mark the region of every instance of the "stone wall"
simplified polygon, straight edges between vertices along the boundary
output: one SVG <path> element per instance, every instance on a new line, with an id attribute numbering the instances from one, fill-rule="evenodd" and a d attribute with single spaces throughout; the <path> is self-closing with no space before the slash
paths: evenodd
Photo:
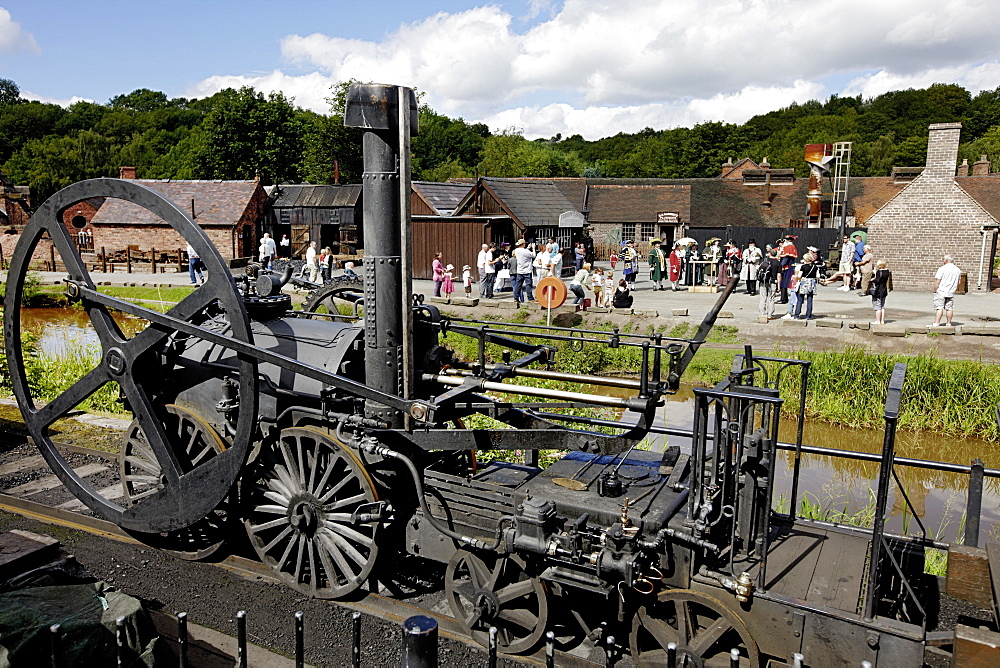
<path id="1" fill-rule="evenodd" d="M 876 259 L 885 258 L 893 275 L 894 288 L 929 292 L 933 289 L 935 272 L 944 254 L 950 254 L 961 269 L 969 274 L 969 288 L 974 289 L 980 261 L 981 235 L 980 226 L 998 222 L 955 183 L 955 176 L 961 127 L 961 123 L 942 123 L 930 125 L 926 168 L 916 179 L 880 208 L 868 221 L 869 243 L 873 248 Z"/>

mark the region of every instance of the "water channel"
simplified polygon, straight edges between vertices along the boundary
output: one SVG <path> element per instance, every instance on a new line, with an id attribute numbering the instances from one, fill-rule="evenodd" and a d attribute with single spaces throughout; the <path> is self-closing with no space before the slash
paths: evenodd
<path id="1" fill-rule="evenodd" d="M 877 484 L 878 463 L 803 454 L 798 497 L 808 503 L 821 506 L 824 512 L 855 516 L 871 509 Z M 968 475 L 898 466 L 897 474 L 916 513 L 930 536 L 941 540 L 962 540 Z M 46 355 L 55 356 L 99 344 L 85 312 L 75 309 L 22 309 L 22 328 L 37 335 L 40 350 Z M 943 436 L 933 432 L 901 432 L 897 433 L 896 456 L 967 465 L 975 458 L 983 459 L 987 467 L 997 467 L 998 445 L 984 440 Z M 802 443 L 833 449 L 877 453 L 881 452 L 883 437 L 882 431 L 848 428 L 818 421 L 806 421 Z M 670 397 L 658 415 L 657 423 L 677 429 L 691 429 L 695 405 L 692 388 L 686 386 Z M 1000 480 L 986 478 L 980 532 L 980 546 L 991 540 L 1000 540 Z M 887 527 L 892 532 L 919 534 L 920 529 L 894 485 L 891 489 L 891 512 Z M 791 486 L 793 457 L 792 452 L 781 452 L 777 471 L 775 505 L 787 513 Z M 794 444 L 797 426 L 795 419 L 785 419 L 780 426 L 780 440 Z M 125 333 L 135 333 L 146 321 L 121 315 L 116 318 Z M 660 450 L 666 444 L 686 445 L 682 437 L 656 436 L 652 447 Z"/>

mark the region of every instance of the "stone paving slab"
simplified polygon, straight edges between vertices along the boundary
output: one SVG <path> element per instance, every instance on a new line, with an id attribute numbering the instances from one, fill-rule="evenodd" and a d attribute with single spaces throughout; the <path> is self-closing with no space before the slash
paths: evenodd
<path id="1" fill-rule="evenodd" d="M 841 329 L 843 326 L 843 321 L 839 319 L 831 318 L 825 318 L 816 320 L 816 327 L 834 328 Z"/>
<path id="2" fill-rule="evenodd" d="M 1000 336 L 1000 324 L 980 323 L 970 323 L 961 325 L 961 335 Z"/>
<path id="3" fill-rule="evenodd" d="M 874 323 L 870 325 L 870 329 L 873 334 L 877 336 L 905 337 L 907 333 L 907 329 L 906 326 L 897 324 L 878 324 Z"/>

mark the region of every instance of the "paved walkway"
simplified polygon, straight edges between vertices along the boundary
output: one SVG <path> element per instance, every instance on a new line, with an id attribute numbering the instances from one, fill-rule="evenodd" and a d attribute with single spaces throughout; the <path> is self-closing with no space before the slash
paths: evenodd
<path id="1" fill-rule="evenodd" d="M 811 328 L 819 326 L 821 321 L 860 325 L 865 329 L 873 317 L 870 297 L 859 297 L 856 292 L 841 292 L 835 286 L 825 287 L 820 286 L 814 300 L 814 321 L 799 324 Z M 662 316 L 670 316 L 673 309 L 688 309 L 690 318 L 700 320 L 718 299 L 719 294 L 663 291 L 653 291 L 651 282 L 639 280 L 635 291 L 633 309 L 637 311 L 656 311 Z M 959 327 L 955 333 L 988 333 L 980 330 L 993 329 L 1000 335 L 1000 295 L 980 291 L 956 296 L 953 323 Z M 934 321 L 930 290 L 923 292 L 906 292 L 898 290 L 891 292 L 886 302 L 886 324 L 891 328 L 921 331 Z M 188 273 L 134 274 L 92 272 L 91 277 L 97 283 L 148 285 L 189 285 Z M 758 297 L 746 295 L 742 284 L 730 297 L 723 310 L 733 314 L 731 319 L 724 318 L 719 321 L 735 325 L 758 324 Z M 428 297 L 433 294 L 433 282 L 428 280 L 414 280 L 414 292 Z M 37 272 L 44 283 L 55 283 L 66 275 L 58 272 Z M 497 301 L 512 301 L 509 293 L 498 293 Z M 787 307 L 777 304 L 776 313 L 781 316 Z M 784 324 L 778 320 L 770 323 L 768 327 Z M 0 279 L 6 280 L 6 272 L 0 272 Z M 459 290 L 452 297 L 463 295 Z M 474 297 L 479 290 L 474 286 Z"/>

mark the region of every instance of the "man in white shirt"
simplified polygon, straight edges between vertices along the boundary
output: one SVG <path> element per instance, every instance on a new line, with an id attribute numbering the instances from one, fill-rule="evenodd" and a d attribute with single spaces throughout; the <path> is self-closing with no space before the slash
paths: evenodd
<path id="1" fill-rule="evenodd" d="M 493 298 L 493 289 L 496 276 L 493 259 L 493 255 L 490 251 L 489 245 L 484 243 L 481 250 L 478 255 L 477 264 L 480 280 L 480 298 L 489 299 Z"/>
<path id="2" fill-rule="evenodd" d="M 942 326 L 942 318 L 946 319 L 947 326 L 952 326 L 953 308 L 953 297 L 958 288 L 961 275 L 961 271 L 953 262 L 953 258 L 949 255 L 944 255 L 943 260 L 944 264 L 937 270 L 935 277 L 935 284 L 933 302 L 933 306 L 936 312 L 935 322 L 931 326 Z"/>
<path id="3" fill-rule="evenodd" d="M 273 269 L 272 263 L 276 250 L 276 245 L 269 233 L 264 233 L 261 241 L 262 263 L 266 269 Z"/>
<path id="4" fill-rule="evenodd" d="M 306 269 L 309 273 L 309 277 L 308 280 L 313 283 L 318 282 L 319 273 L 319 269 L 316 257 L 316 241 L 311 241 L 306 252 Z"/>

